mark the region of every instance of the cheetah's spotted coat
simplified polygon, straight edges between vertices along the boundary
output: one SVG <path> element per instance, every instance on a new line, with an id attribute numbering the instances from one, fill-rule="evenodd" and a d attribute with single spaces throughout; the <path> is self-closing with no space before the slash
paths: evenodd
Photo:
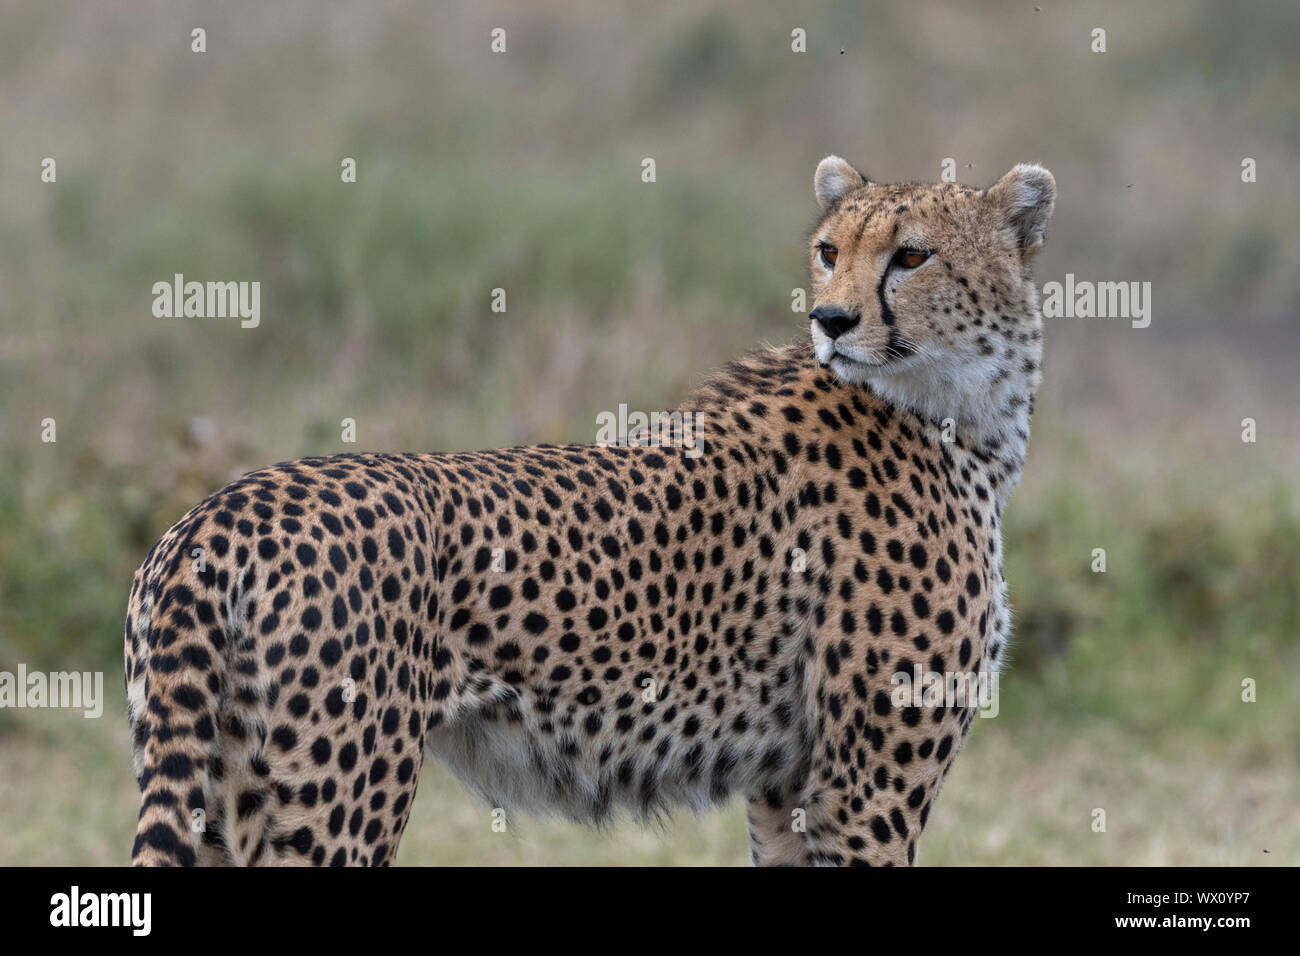
<path id="1" fill-rule="evenodd" d="M 983 192 L 953 185 L 876 186 L 832 156 L 815 177 L 824 216 L 813 235 L 813 340 L 758 353 L 731 365 L 681 405 L 706 422 L 702 457 L 670 447 L 545 446 L 468 454 L 367 454 L 305 459 L 251 473 L 197 506 L 162 537 L 134 576 L 126 625 L 126 677 L 142 806 L 133 857 L 136 864 L 388 864 L 394 859 L 425 754 L 432 754 L 491 805 L 599 822 L 621 808 L 646 817 L 683 803 L 700 808 L 739 792 L 747 801 L 755 863 L 910 864 L 942 781 L 973 719 L 974 707 L 895 707 L 890 676 L 900 671 L 985 672 L 997 669 L 1010 623 L 1001 566 L 1000 513 L 1021 469 L 1041 351 L 1041 322 L 1028 269 L 1055 196 L 1050 174 L 1023 165 Z M 195 810 L 206 816 L 201 835 L 189 826 Z"/>

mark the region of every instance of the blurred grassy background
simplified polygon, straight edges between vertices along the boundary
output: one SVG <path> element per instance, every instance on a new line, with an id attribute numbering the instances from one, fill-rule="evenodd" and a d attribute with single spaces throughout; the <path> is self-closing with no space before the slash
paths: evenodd
<path id="1" fill-rule="evenodd" d="M 449 450 L 593 438 L 597 411 L 671 406 L 709 369 L 762 342 L 783 342 L 807 327 L 789 297 L 802 284 L 814 164 L 836 151 L 881 180 L 938 179 L 943 158 L 954 157 L 961 181 L 985 186 L 1018 160 L 1051 167 L 1061 195 L 1036 278 L 1151 281 L 1155 314 L 1148 330 L 1117 320 L 1049 320 L 1046 371 L 1027 471 L 1007 517 L 1008 570 L 1018 637 L 998 719 L 979 721 L 922 841 L 922 863 L 1300 863 L 1300 499 L 1296 496 L 1300 265 L 1296 240 L 1300 7 L 1284 2 L 1019 3 L 811 4 L 786 12 L 737 2 L 695 3 L 498 3 L 52 3 L 0 7 L 0 652 L 0 668 L 104 669 L 111 699 L 97 722 L 59 711 L 0 711 L 0 863 L 124 863 L 136 814 L 120 676 L 121 623 L 131 573 L 155 538 L 193 503 L 237 474 L 274 460 L 351 450 Z M 508 837 L 439 770 L 428 768 L 401 853 L 403 863 L 745 863 L 742 808 L 676 821 L 661 832 L 526 823 Z M 262 324 L 153 318 L 150 286 L 175 274 L 262 282 Z M 357 420 L 359 445 L 340 444 L 338 422 Z M 489 54 L 489 31 L 507 29 L 508 53 Z M 341 158 L 357 158 L 359 182 L 340 183 Z M 207 29 L 208 53 L 189 52 L 192 27 Z M 1258 161 L 1259 182 L 1240 182 L 1242 157 Z M 1090 30 L 1106 28 L 1108 52 L 1090 53 Z M 57 444 L 38 440 L 44 417 L 58 421 Z M 39 182 L 45 156 L 57 159 L 58 183 Z M 507 289 L 508 313 L 489 311 L 494 287 Z M 641 158 L 656 159 L 658 182 L 640 182 Z M 1258 703 L 1240 702 L 1244 677 L 1258 681 Z M 807 30 L 808 53 L 790 52 L 793 28 Z M 1258 421 L 1258 442 L 1240 441 L 1244 417 Z M 1107 809 L 1108 833 L 1090 831 L 1095 807 Z M 1107 573 L 1088 570 L 1097 547 L 1107 549 Z"/>

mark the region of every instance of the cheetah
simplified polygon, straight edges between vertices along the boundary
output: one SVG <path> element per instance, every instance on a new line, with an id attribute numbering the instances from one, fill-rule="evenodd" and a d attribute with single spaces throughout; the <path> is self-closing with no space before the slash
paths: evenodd
<path id="1" fill-rule="evenodd" d="M 308 458 L 249 473 L 196 506 L 159 539 L 133 577 L 125 628 L 125 674 L 141 808 L 132 855 L 135 865 L 389 865 L 396 855 L 425 755 L 434 757 L 491 807 L 600 825 L 618 814 L 651 820 L 684 805 L 700 811 L 740 793 L 746 801 L 752 862 L 759 865 L 911 865 L 938 792 L 979 708 L 974 701 L 932 704 L 895 696 L 901 674 L 994 675 L 1004 657 L 1011 622 L 1002 567 L 1000 516 L 1023 468 L 1042 353 L 1042 320 L 1029 270 L 1055 202 L 1055 180 L 1043 167 L 1019 164 L 986 190 L 950 183 L 877 185 L 836 155 L 826 157 L 813 176 L 821 217 L 809 239 L 812 304 L 808 336 L 743 357 L 708 379 L 677 409 L 703 423 L 700 451 L 643 431 L 624 443 L 533 447 L 455 454 L 363 454 Z"/>

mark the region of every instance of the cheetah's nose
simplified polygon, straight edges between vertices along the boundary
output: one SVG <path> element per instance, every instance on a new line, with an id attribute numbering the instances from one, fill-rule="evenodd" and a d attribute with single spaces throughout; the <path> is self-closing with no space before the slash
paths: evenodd
<path id="1" fill-rule="evenodd" d="M 860 320 L 860 315 L 850 315 L 841 308 L 832 306 L 821 306 L 811 312 L 809 317 L 819 322 L 825 332 L 831 339 L 835 339 L 858 324 Z"/>

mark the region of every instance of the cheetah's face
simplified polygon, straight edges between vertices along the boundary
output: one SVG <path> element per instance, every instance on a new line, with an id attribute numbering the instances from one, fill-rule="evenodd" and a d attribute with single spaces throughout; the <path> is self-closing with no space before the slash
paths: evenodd
<path id="1" fill-rule="evenodd" d="M 962 406 L 1014 367 L 1036 371 L 1041 341 L 1041 321 L 1027 263 L 1041 246 L 1056 192 L 1051 174 L 1039 166 L 1019 165 L 986 191 L 955 185 L 875 185 L 840 157 L 829 156 L 818 165 L 813 185 L 824 216 L 810 237 L 810 265 L 814 302 L 810 317 L 816 359 L 849 383 L 863 383 L 928 413 L 960 415 Z"/>

